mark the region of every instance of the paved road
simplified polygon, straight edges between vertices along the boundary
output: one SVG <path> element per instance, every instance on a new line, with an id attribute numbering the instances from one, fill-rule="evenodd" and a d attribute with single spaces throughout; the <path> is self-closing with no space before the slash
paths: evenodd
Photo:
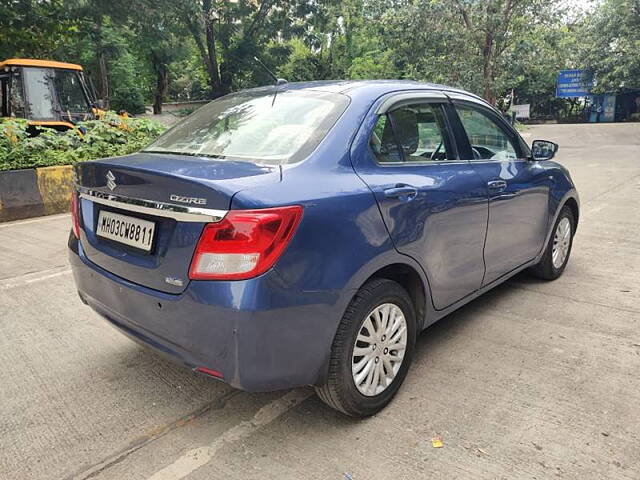
<path id="1" fill-rule="evenodd" d="M 555 140 L 562 145 L 558 160 L 570 167 L 582 198 L 582 217 L 570 264 L 561 280 L 544 284 L 522 274 L 428 329 L 419 339 L 414 366 L 393 405 L 365 422 L 348 419 L 324 406 L 308 389 L 262 394 L 246 394 L 174 366 L 124 338 L 79 302 L 67 266 L 66 251 L 69 217 L 62 215 L 0 225 L 0 479 L 94 479 L 343 479 L 346 472 L 358 480 L 435 478 L 504 479 L 519 478 L 640 479 L 640 187 L 640 124 L 530 127 L 525 136 Z M 434 435 L 443 436 L 444 448 L 434 449 L 429 442 Z"/>

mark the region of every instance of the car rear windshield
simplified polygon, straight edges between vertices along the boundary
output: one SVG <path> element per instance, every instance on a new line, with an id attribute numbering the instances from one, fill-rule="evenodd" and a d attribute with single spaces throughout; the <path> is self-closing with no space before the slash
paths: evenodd
<path id="1" fill-rule="evenodd" d="M 348 105 L 348 97 L 340 94 L 307 90 L 302 91 L 288 90 L 263 89 L 236 93 L 218 99 L 201 108 L 161 136 L 143 151 L 155 153 L 170 153 L 203 156 L 234 160 L 243 160 L 267 164 L 278 164 L 291 163 L 304 159 L 314 150 Z"/>

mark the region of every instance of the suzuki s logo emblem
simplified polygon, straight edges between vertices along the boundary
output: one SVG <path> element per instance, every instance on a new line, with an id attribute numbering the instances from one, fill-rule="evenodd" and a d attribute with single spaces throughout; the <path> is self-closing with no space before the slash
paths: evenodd
<path id="1" fill-rule="evenodd" d="M 115 182 L 115 175 L 109 170 L 106 175 L 107 182 L 106 183 L 107 187 L 111 190 L 115 189 L 117 185 Z"/>

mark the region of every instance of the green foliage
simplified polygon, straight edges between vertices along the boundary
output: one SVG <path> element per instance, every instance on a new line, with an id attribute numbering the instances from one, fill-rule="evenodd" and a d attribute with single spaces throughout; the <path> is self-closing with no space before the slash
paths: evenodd
<path id="1" fill-rule="evenodd" d="M 322 56 L 315 54 L 299 39 L 292 39 L 284 47 L 288 55 L 285 64 L 278 68 L 277 72 L 279 76 L 290 81 L 306 81 L 312 79 L 318 79 L 322 78 Z M 277 45 L 273 49 L 283 48 L 283 46 Z M 279 52 L 272 52 L 277 54 Z"/>
<path id="2" fill-rule="evenodd" d="M 37 57 L 48 56 L 56 49 L 77 33 L 77 29 L 74 22 L 69 16 L 68 8 L 63 0 L 50 0 L 46 1 L 34 0 L 2 0 L 0 4 L 0 61 L 9 57 L 33 56 Z"/>
<path id="3" fill-rule="evenodd" d="M 354 79 L 390 79 L 397 78 L 400 73 L 396 67 L 394 61 L 394 53 L 389 50 L 384 51 L 376 50 L 364 52 L 361 56 L 354 58 L 348 70 L 348 77 Z"/>
<path id="4" fill-rule="evenodd" d="M 40 128 L 37 136 L 31 136 L 27 121 L 19 119 L 6 120 L 0 123 L 0 171 L 25 168 L 72 164 L 82 161 L 128 154 L 139 150 L 153 141 L 165 128 L 160 124 L 147 119 L 129 118 L 123 119 L 112 113 L 108 113 L 104 119 L 87 121 L 78 125 L 78 129 L 61 132 L 46 128 Z M 84 135 L 78 132 L 84 130 Z"/>
<path id="5" fill-rule="evenodd" d="M 125 110 L 132 114 L 140 114 L 145 112 L 145 98 L 150 99 L 149 90 L 145 91 L 145 83 L 142 79 L 149 81 L 151 76 L 149 70 L 141 67 L 146 66 L 138 46 L 136 36 L 131 30 L 116 27 L 110 24 L 103 28 L 103 41 L 112 49 L 109 73 L 111 91 L 109 108 L 115 111 Z"/>
<path id="6" fill-rule="evenodd" d="M 80 63 L 89 71 L 99 92 L 111 101 L 110 108 L 141 113 L 144 104 L 212 98 L 237 90 L 274 82 L 252 59 L 256 55 L 279 76 L 292 81 L 331 79 L 401 78 L 447 84 L 470 90 L 505 109 L 511 100 L 532 105 L 533 115 L 575 115 L 581 106 L 574 102 L 555 98 L 555 83 L 558 71 L 567 68 L 586 68 L 597 73 L 596 93 L 640 86 L 640 0 L 604 0 L 593 2 L 588 13 L 571 12 L 566 3 L 552 0 L 332 0 L 180 0 L 8 0 L 0 1 L 0 58 L 13 56 L 44 57 Z"/>
<path id="7" fill-rule="evenodd" d="M 69 61 L 81 64 L 92 78 L 96 87 L 100 86 L 99 73 L 99 51 L 105 52 L 107 60 L 109 85 L 110 110 L 118 111 L 123 109 L 132 114 L 145 113 L 145 104 L 151 103 L 152 93 L 150 84 L 154 81 L 150 65 L 145 60 L 145 52 L 141 49 L 149 42 L 139 43 L 136 34 L 127 26 L 117 25 L 108 18 L 103 21 L 99 33 L 95 31 L 95 24 L 82 21 L 78 25 L 79 33 L 73 39 L 57 49 L 53 55 L 54 59 Z"/>
<path id="8" fill-rule="evenodd" d="M 509 67 L 504 76 L 505 88 L 511 87 L 515 94 L 514 104 L 531 104 L 531 113 L 533 117 L 553 117 L 570 106 L 570 102 L 564 99 L 555 98 L 555 87 L 557 75 L 560 70 L 571 67 L 572 63 L 571 55 L 576 51 L 577 38 L 575 32 L 575 26 L 565 25 L 552 28 L 545 24 L 534 26 L 530 31 L 523 33 L 513 49 L 506 54 L 505 61 Z"/>
<path id="9" fill-rule="evenodd" d="M 613 92 L 619 91 L 626 87 L 636 88 L 640 86 L 640 0 L 604 0 L 594 13 L 586 18 L 584 26 L 580 32 L 580 60 L 582 65 L 596 74 L 596 93 Z"/>
<path id="10" fill-rule="evenodd" d="M 185 46 L 186 50 L 184 56 L 176 59 L 169 64 L 169 76 L 168 97 L 173 101 L 180 101 L 203 100 L 209 98 L 209 91 L 207 74 L 201 60 L 191 42 L 186 41 Z"/>

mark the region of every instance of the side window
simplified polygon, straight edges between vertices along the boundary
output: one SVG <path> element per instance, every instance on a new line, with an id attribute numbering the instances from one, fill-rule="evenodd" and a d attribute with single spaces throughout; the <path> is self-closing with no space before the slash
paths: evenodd
<path id="1" fill-rule="evenodd" d="M 370 139 L 370 144 L 379 163 L 440 161 L 453 159 L 451 145 L 442 108 L 440 105 L 424 104 L 416 104 L 401 107 L 385 115 L 380 116 Z"/>
<path id="2" fill-rule="evenodd" d="M 16 72 L 11 78 L 10 83 L 10 97 L 9 99 L 11 116 L 14 117 L 27 118 L 22 81 L 22 76 Z"/>
<path id="3" fill-rule="evenodd" d="M 7 88 L 6 85 L 7 78 L 5 77 L 0 77 L 0 117 L 4 117 L 9 115 L 8 114 L 6 110 L 5 101 L 4 101 L 6 96 L 5 89 Z"/>
<path id="4" fill-rule="evenodd" d="M 473 153 L 474 159 L 505 160 L 511 160 L 518 158 L 517 151 L 507 133 L 492 119 L 487 115 L 481 111 L 472 107 L 464 105 L 456 105 L 456 109 L 462 124 L 467 134 Z"/>
<path id="5" fill-rule="evenodd" d="M 57 70 L 54 79 L 55 90 L 57 93 L 61 108 L 64 112 L 81 113 L 87 112 L 90 109 L 80 82 L 80 78 L 77 72 L 66 70 Z"/>
<path id="6" fill-rule="evenodd" d="M 393 128 L 389 119 L 388 115 L 381 115 L 378 119 L 370 139 L 370 144 L 378 162 L 382 163 L 403 162 L 402 155 L 397 143 L 393 132 Z"/>

